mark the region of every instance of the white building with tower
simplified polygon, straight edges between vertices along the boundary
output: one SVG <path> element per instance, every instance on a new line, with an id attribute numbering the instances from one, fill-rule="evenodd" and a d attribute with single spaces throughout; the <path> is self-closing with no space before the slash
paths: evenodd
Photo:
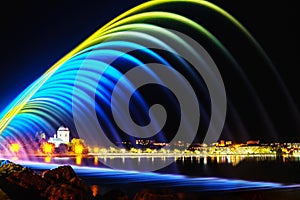
<path id="1" fill-rule="evenodd" d="M 55 145 L 55 147 L 59 147 L 60 144 L 68 144 L 70 141 L 70 131 L 68 127 L 60 126 L 58 129 L 56 134 L 54 134 L 54 137 L 50 137 L 48 141 L 50 143 L 56 144 Z"/>

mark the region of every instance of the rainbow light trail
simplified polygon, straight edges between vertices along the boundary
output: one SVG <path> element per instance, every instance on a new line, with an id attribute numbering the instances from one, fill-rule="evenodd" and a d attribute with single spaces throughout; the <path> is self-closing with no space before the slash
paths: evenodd
<path id="1" fill-rule="evenodd" d="M 183 3 L 201 9 L 209 10 L 225 21 L 254 45 L 259 53 L 267 60 L 268 59 L 261 47 L 241 23 L 223 9 L 207 1 L 187 0 L 156 0 L 144 3 L 133 8 L 120 15 L 106 24 L 57 62 L 10 103 L 0 114 L 0 149 L 6 150 L 11 142 L 20 141 L 25 144 L 37 131 L 42 130 L 51 133 L 63 122 L 69 125 L 73 123 L 72 114 L 72 103 L 76 103 L 79 109 L 83 110 L 82 117 L 89 114 L 84 113 L 84 106 L 92 101 L 86 93 L 95 92 L 96 98 L 104 105 L 95 105 L 96 112 L 102 114 L 101 118 L 107 125 L 112 134 L 116 132 L 104 110 L 110 103 L 113 88 L 124 72 L 123 69 L 146 64 L 142 59 L 146 56 L 169 67 L 174 68 L 167 58 L 158 52 L 143 45 L 145 41 L 152 43 L 170 53 L 197 84 L 201 84 L 189 65 L 172 48 L 172 43 L 177 43 L 197 56 L 197 52 L 193 51 L 187 42 L 168 30 L 173 30 L 185 32 L 191 37 L 195 35 L 210 45 L 216 51 L 223 55 L 223 59 L 228 61 L 239 70 L 239 66 L 231 52 L 225 47 L 219 39 L 206 28 L 193 19 L 180 13 L 184 7 L 180 7 Z M 130 54 L 124 53 L 124 49 L 138 49 L 141 57 Z M 255 93 L 253 96 L 265 116 L 264 120 L 268 123 L 268 117 Z M 123 67 L 110 62 L 116 58 L 121 60 L 128 65 Z M 124 89 L 132 90 L 130 82 L 123 80 Z M 108 65 L 110 67 L 102 72 L 104 74 L 98 83 L 99 71 Z M 142 107 L 146 110 L 148 105 L 144 105 L 142 97 L 137 96 Z M 148 68 L 144 65 L 145 69 L 152 76 L 157 79 Z M 75 83 L 80 90 L 73 91 Z M 248 83 L 250 90 L 254 93 L 253 88 Z M 169 38 L 168 42 L 160 38 Z M 98 84 L 95 91 L 94 84 Z M 172 7 L 169 11 L 166 7 Z M 83 62 L 86 67 L 82 68 Z M 246 83 L 248 78 L 244 78 Z"/>
<path id="2" fill-rule="evenodd" d="M 223 9 L 207 1 L 191 0 L 154 0 L 139 5 L 125 12 L 109 22 L 89 37 L 57 62 L 10 103 L 0 114 L 0 151 L 9 151 L 9 144 L 17 141 L 30 146 L 30 141 L 38 130 L 44 130 L 49 133 L 54 133 L 56 128 L 63 122 L 71 127 L 73 122 L 73 102 L 82 113 L 80 117 L 87 117 L 90 113 L 84 113 L 86 104 L 95 103 L 95 108 L 110 131 L 114 136 L 117 132 L 104 109 L 111 106 L 112 91 L 126 70 L 139 65 L 155 79 L 159 79 L 146 65 L 147 61 L 142 60 L 146 57 L 152 61 L 163 64 L 171 68 L 175 68 L 167 57 L 143 44 L 151 44 L 170 53 L 172 57 L 198 86 L 201 90 L 203 86 L 189 64 L 178 55 L 181 55 L 172 48 L 175 43 L 181 46 L 184 50 L 201 58 L 191 47 L 188 43 L 169 30 L 184 32 L 199 42 L 208 43 L 211 49 L 218 52 L 224 60 L 228 62 L 241 73 L 248 85 L 259 108 L 264 113 L 264 119 L 268 124 L 268 117 L 254 90 L 231 52 L 223 44 L 219 35 L 215 35 L 205 27 L 198 23 L 197 19 L 182 14 L 185 8 L 182 4 L 191 5 L 200 10 L 206 10 L 213 13 L 219 18 L 223 20 L 253 45 L 262 57 L 270 63 L 270 67 L 274 70 L 268 58 L 261 47 L 241 23 Z M 140 173 L 115 170 L 80 167 L 74 166 L 75 171 L 81 176 L 85 177 L 102 175 L 98 178 L 108 179 L 119 183 L 126 182 L 132 182 L 154 184 L 165 184 L 169 187 L 187 188 L 198 191 L 245 189 L 265 189 L 298 187 L 298 185 L 290 186 L 274 183 L 241 181 L 212 178 L 189 178 L 178 175 L 161 175 L 153 173 Z M 47 169 L 57 165 L 17 161 L 36 170 Z M 137 94 L 136 98 L 143 110 L 148 110 L 148 106 L 143 103 L 143 98 Z M 126 90 L 132 90 L 131 82 L 122 79 L 121 84 L 123 84 Z M 95 93 L 98 104 L 86 94 Z M 138 54 L 130 54 L 123 50 L 138 50 Z M 96 135 L 87 135 L 87 139 L 94 140 Z M 22 154 L 28 154 L 33 149 L 27 148 Z M 98 80 L 99 72 L 103 73 L 102 79 Z M 75 83 L 77 87 L 76 93 L 73 92 Z M 118 60 L 126 64 L 120 66 Z M 94 85 L 98 85 L 95 92 Z M 291 107 L 295 104 L 291 100 Z M 117 106 L 111 109 L 117 110 Z M 281 87 L 286 91 L 284 85 Z M 122 96 L 121 91 L 118 95 Z M 169 7 L 173 9 L 165 9 Z"/>
<path id="3" fill-rule="evenodd" d="M 257 181 L 251 181 L 235 179 L 231 179 L 212 177 L 190 177 L 182 175 L 158 174 L 159 173 L 147 172 L 141 173 L 136 171 L 114 170 L 105 168 L 85 167 L 72 166 L 78 176 L 82 177 L 84 179 L 91 185 L 101 183 L 110 187 L 120 187 L 124 189 L 129 188 L 129 191 L 139 190 L 144 187 L 155 188 L 172 188 L 179 192 L 181 191 L 190 192 L 214 192 L 239 191 L 268 190 L 279 189 L 283 190 L 294 189 L 299 189 L 299 184 L 286 184 Z M 22 161 L 17 162 L 36 171 L 41 171 L 58 167 L 60 165 L 54 164 L 47 164 Z"/>

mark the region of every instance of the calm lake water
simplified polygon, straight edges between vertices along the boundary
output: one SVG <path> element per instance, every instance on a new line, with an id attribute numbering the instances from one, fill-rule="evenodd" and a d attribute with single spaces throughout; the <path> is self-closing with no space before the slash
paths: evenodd
<path id="1" fill-rule="evenodd" d="M 118 157 L 100 157 L 82 158 L 78 157 L 68 158 L 64 157 L 56 158 L 47 158 L 49 163 L 45 163 L 45 157 L 35 158 L 35 162 L 31 162 L 18 160 L 16 162 L 29 167 L 38 172 L 56 167 L 60 165 L 72 165 L 77 174 L 85 180 L 90 185 L 96 185 L 102 188 L 121 188 L 134 192 L 146 187 L 161 188 L 174 188 L 185 191 L 197 192 L 214 191 L 252 190 L 300 188 L 300 157 L 294 157 L 256 156 L 227 156 L 201 157 L 197 157 L 136 157 L 132 158 Z M 129 163 L 141 163 L 150 165 L 156 162 L 167 162 L 171 160 L 174 161 L 170 165 L 154 172 L 142 172 L 113 169 L 111 169 L 105 165 L 114 162 L 123 166 Z"/>

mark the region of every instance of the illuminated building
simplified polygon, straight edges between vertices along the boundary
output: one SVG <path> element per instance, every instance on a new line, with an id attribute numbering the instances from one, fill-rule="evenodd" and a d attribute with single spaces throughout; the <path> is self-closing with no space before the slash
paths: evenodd
<path id="1" fill-rule="evenodd" d="M 219 147 L 224 147 L 225 145 L 225 141 L 224 140 L 220 140 L 220 142 L 218 144 Z"/>
<path id="2" fill-rule="evenodd" d="M 248 140 L 246 144 L 250 146 L 251 145 L 259 145 L 259 140 Z"/>
<path id="3" fill-rule="evenodd" d="M 70 141 L 70 131 L 68 127 L 60 126 L 57 131 L 57 134 L 54 134 L 54 137 L 50 137 L 48 141 L 50 143 L 56 144 L 55 145 L 56 149 L 61 144 L 68 144 Z"/>
<path id="4" fill-rule="evenodd" d="M 136 141 L 136 145 L 145 146 L 149 146 L 153 141 L 146 139 L 137 139 Z"/>

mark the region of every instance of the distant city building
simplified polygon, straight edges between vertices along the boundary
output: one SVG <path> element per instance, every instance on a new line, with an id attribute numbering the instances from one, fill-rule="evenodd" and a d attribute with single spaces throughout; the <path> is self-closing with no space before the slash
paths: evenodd
<path id="1" fill-rule="evenodd" d="M 184 147 L 185 146 L 185 142 L 180 140 L 173 143 L 173 145 L 177 147 Z"/>
<path id="2" fill-rule="evenodd" d="M 248 145 L 259 145 L 260 141 L 258 140 L 249 140 L 245 143 Z"/>
<path id="3" fill-rule="evenodd" d="M 115 143 L 117 144 L 116 145 L 120 148 L 122 148 L 129 149 L 133 147 L 132 142 L 128 141 L 120 141 L 122 142 L 119 141 Z"/>
<path id="4" fill-rule="evenodd" d="M 218 144 L 219 147 L 225 147 L 225 140 L 220 140 L 220 142 Z"/>
<path id="5" fill-rule="evenodd" d="M 190 145 L 188 149 L 189 150 L 193 151 L 198 150 L 199 151 L 204 149 L 208 147 L 207 146 L 206 144 L 198 143 L 194 143 Z"/>
<path id="6" fill-rule="evenodd" d="M 215 143 L 211 143 L 210 146 L 218 146 L 218 142 L 213 142 Z"/>
<path id="7" fill-rule="evenodd" d="M 48 141 L 50 143 L 52 143 L 56 146 L 54 147 L 59 147 L 60 144 L 68 144 L 70 141 L 70 131 L 68 127 L 60 126 L 57 131 L 57 134 L 54 134 L 54 137 L 50 137 Z"/>
<path id="8" fill-rule="evenodd" d="M 137 139 L 136 141 L 136 145 L 146 146 L 150 145 L 153 141 L 152 140 L 144 139 Z"/>
<path id="9" fill-rule="evenodd" d="M 223 147 L 231 146 L 232 145 L 232 141 L 228 140 L 229 141 L 221 140 L 217 143 L 212 143 L 212 146 Z"/>
<path id="10" fill-rule="evenodd" d="M 165 142 L 152 142 L 150 146 L 151 148 L 158 149 L 165 147 L 170 147 L 170 144 Z"/>

